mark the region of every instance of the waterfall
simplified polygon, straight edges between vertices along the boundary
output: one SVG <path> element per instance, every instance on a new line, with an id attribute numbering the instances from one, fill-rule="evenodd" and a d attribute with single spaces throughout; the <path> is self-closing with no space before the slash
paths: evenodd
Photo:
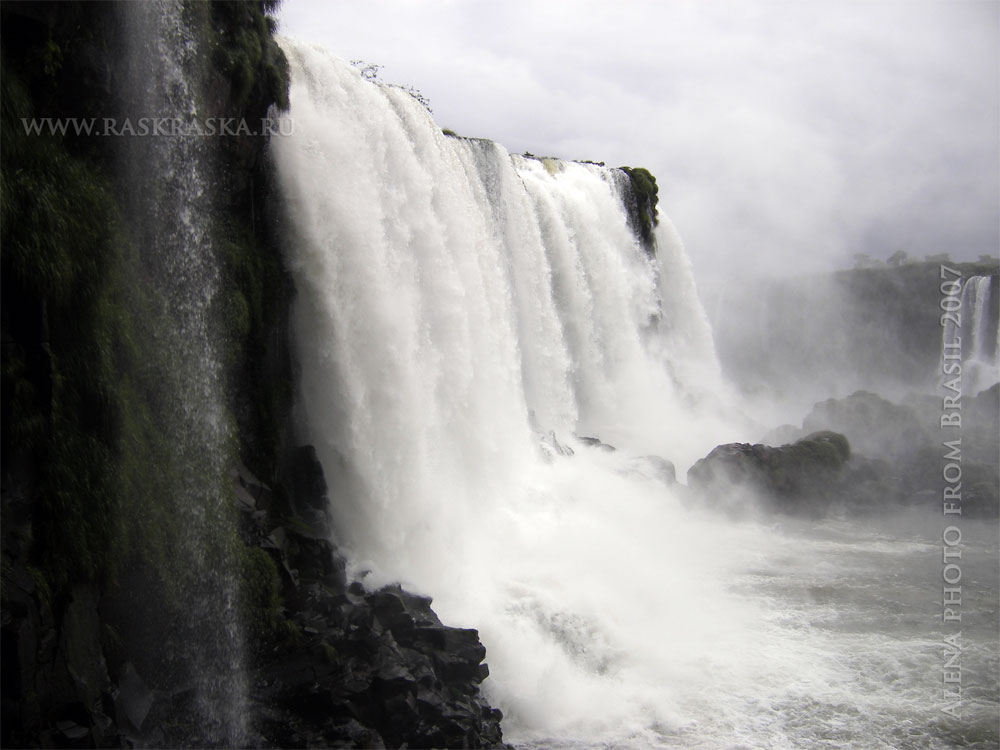
<path id="1" fill-rule="evenodd" d="M 170 550 L 167 566 L 172 596 L 189 620 L 173 626 L 167 642 L 149 646 L 173 654 L 183 673 L 172 686 L 191 692 L 179 734 L 195 745 L 238 746 L 245 738 L 246 692 L 232 534 L 232 503 L 225 494 L 223 480 L 232 464 L 233 435 L 225 405 L 220 345 L 213 308 L 219 288 L 219 263 L 211 224 L 217 191 L 210 144 L 205 139 L 157 137 L 126 140 L 122 171 L 129 190 L 129 212 L 136 220 L 140 254 L 134 272 L 134 286 L 143 289 L 150 302 L 146 324 L 167 364 L 159 374 L 161 390 L 157 397 L 162 422 L 156 425 L 172 446 L 171 466 L 157 467 L 165 483 L 160 489 L 179 526 L 179 548 Z M 182 0 L 165 0 L 153 3 L 129 3 L 121 7 L 127 35 L 125 63 L 129 78 L 125 111 L 133 116 L 192 118 L 199 114 L 198 88 L 205 54 L 194 31 L 188 26 Z"/>
<path id="2" fill-rule="evenodd" d="M 998 320 L 997 301 L 993 299 L 993 276 L 972 276 L 966 280 L 962 289 L 960 310 L 962 317 L 961 333 L 963 348 L 963 391 L 973 395 L 997 382 L 1000 377 L 1000 324 Z"/>
<path id="3" fill-rule="evenodd" d="M 448 622 L 480 628 L 492 669 L 486 692 L 507 714 L 506 731 L 512 738 L 650 736 L 682 723 L 693 705 L 712 700 L 702 661 L 728 654 L 739 662 L 715 687 L 747 676 L 781 673 L 787 661 L 762 658 L 747 645 L 765 634 L 767 617 L 725 589 L 728 555 L 701 556 L 702 547 L 735 548 L 725 529 L 687 515 L 659 456 L 675 463 L 681 472 L 718 442 L 720 422 L 711 415 L 720 371 L 683 245 L 665 217 L 656 232 L 657 254 L 651 258 L 627 226 L 622 173 L 598 166 L 510 155 L 495 142 L 444 135 L 421 105 L 402 89 L 365 82 L 348 64 L 317 47 L 284 40 L 292 72 L 290 136 L 271 141 L 287 218 L 286 256 L 297 288 L 294 329 L 301 374 L 297 407 L 305 439 L 315 444 L 329 481 L 336 540 L 351 559 L 353 575 L 372 587 L 396 580 L 435 597 L 435 608 Z M 619 450 L 598 450 L 575 436 L 597 437 Z M 692 680 L 697 696 L 685 699 L 684 680 Z"/>

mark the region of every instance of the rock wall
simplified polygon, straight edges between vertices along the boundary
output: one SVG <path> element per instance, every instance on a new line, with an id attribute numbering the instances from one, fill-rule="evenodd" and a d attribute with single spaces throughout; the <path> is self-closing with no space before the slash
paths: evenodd
<path id="1" fill-rule="evenodd" d="M 114 138 L 24 133 L 21 117 L 127 117 L 123 110 L 122 7 L 119 3 L 33 2 L 1 5 L 3 41 L 2 300 L 3 383 L 2 566 L 2 746 L 11 747 L 225 746 L 228 741 L 211 726 L 198 726 L 187 644 L 201 635 L 173 576 L 183 526 L 173 514 L 165 472 L 175 449 L 157 428 L 169 407 L 158 400 L 158 380 L 170 363 L 157 347 L 157 295 L 142 274 L 139 217 L 129 216 Z M 244 636 L 250 718 L 244 746 L 485 747 L 500 745 L 499 712 L 486 705 L 477 686 L 488 674 L 477 633 L 441 625 L 427 600 L 396 589 L 368 591 L 345 580 L 343 562 L 328 540 L 328 492 L 313 451 L 297 446 L 291 414 L 294 373 L 287 323 L 293 289 L 281 259 L 263 136 L 245 134 L 213 139 L 221 199 L 211 229 L 222 251 L 219 325 L 225 363 L 225 407 L 236 435 L 231 475 L 218 477 L 219 491 L 230 500 L 220 539 L 233 550 Z M 189 3 L 184 6 L 203 52 L 200 84 L 204 116 L 259 121 L 272 105 L 287 105 L 287 68 L 274 40 L 273 1 L 241 3 Z"/>

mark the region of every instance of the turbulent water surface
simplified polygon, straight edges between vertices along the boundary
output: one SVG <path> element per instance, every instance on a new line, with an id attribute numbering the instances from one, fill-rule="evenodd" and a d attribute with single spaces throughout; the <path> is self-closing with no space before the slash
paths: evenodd
<path id="1" fill-rule="evenodd" d="M 288 256 L 298 291 L 295 325 L 301 371 L 300 416 L 328 474 L 339 539 L 366 585 L 397 581 L 434 596 L 436 609 L 449 624 L 480 628 L 492 674 L 483 687 L 504 713 L 506 738 L 526 747 L 899 747 L 996 746 L 996 551 L 992 527 L 964 523 L 967 628 L 963 622 L 963 719 L 942 712 L 941 521 L 933 515 L 879 522 L 844 519 L 813 523 L 727 520 L 703 511 L 673 484 L 664 457 L 683 472 L 718 442 L 751 438 L 726 426 L 731 410 L 683 247 L 665 218 L 657 231 L 657 254 L 651 258 L 630 231 L 623 206 L 624 173 L 598 166 L 512 156 L 493 142 L 446 136 L 405 90 L 365 82 L 348 64 L 315 47 L 284 41 L 292 65 L 291 134 L 272 143 L 288 219 Z M 615 452 L 579 439 L 597 436 Z"/>

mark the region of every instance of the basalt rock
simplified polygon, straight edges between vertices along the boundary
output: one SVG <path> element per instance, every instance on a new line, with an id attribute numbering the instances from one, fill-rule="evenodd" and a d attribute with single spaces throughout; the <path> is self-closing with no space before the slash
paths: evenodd
<path id="1" fill-rule="evenodd" d="M 489 672 L 482 660 L 486 654 L 476 631 L 444 626 L 430 607 L 431 599 L 407 592 L 396 586 L 368 592 L 355 585 L 343 593 L 334 593 L 323 586 L 306 585 L 293 618 L 299 629 L 297 640 L 276 650 L 271 660 L 259 670 L 253 697 L 260 719 L 255 731 L 277 746 L 326 746 L 479 748 L 503 746 L 500 725 L 501 713 L 488 705 L 477 687 Z"/>
<path id="2" fill-rule="evenodd" d="M 578 439 L 580 443 L 588 447 L 598 449 L 607 452 L 613 452 L 617 449 L 609 444 L 605 443 L 596 437 L 586 436 L 580 436 Z"/>
<path id="3" fill-rule="evenodd" d="M 832 432 L 818 432 L 789 445 L 779 447 L 735 443 L 718 446 L 688 471 L 688 485 L 710 500 L 727 505 L 740 493 L 749 493 L 766 507 L 785 512 L 810 515 L 820 512 L 836 498 L 845 466 L 850 456 L 850 447 L 845 436 Z"/>
<path id="4" fill-rule="evenodd" d="M 500 726 L 501 712 L 489 706 L 478 687 L 488 674 L 484 648 L 475 630 L 444 626 L 431 607 L 432 598 L 411 593 L 396 585 L 370 591 L 357 581 L 347 585 L 345 560 L 321 531 L 309 529 L 300 518 L 277 519 L 264 513 L 264 536 L 243 537 L 246 544 L 256 540 L 278 565 L 287 620 L 292 624 L 289 637 L 262 658 L 253 679 L 253 732 L 268 746 L 503 748 Z M 312 448 L 296 449 L 292 466 L 306 473 L 290 483 L 302 495 L 292 498 L 294 507 L 315 508 L 328 490 Z M 244 468 L 233 477 L 240 487 L 253 487 L 258 482 Z M 255 506 L 252 510 L 236 498 L 244 514 L 260 513 Z"/>
<path id="5" fill-rule="evenodd" d="M 942 401 L 940 396 L 911 394 L 899 403 L 893 403 L 874 393 L 859 391 L 845 398 L 826 400 L 815 405 L 798 433 L 819 429 L 833 430 L 844 434 L 852 445 L 853 456 L 841 478 L 838 490 L 845 504 L 859 510 L 885 511 L 897 506 L 925 507 L 941 512 L 942 457 L 953 450 L 944 443 L 952 443 L 961 455 L 962 477 L 961 500 L 963 517 L 996 518 L 1000 513 L 1000 471 L 996 459 L 1000 446 L 1000 409 L 997 404 L 1000 386 L 995 385 L 975 395 L 962 395 L 959 399 L 961 424 L 941 427 Z M 772 437 L 795 429 L 787 426 L 768 434 Z"/>

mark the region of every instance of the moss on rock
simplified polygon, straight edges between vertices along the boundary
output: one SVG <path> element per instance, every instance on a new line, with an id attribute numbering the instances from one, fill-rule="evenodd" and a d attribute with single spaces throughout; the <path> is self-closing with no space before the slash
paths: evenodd
<path id="1" fill-rule="evenodd" d="M 658 201 L 658 188 L 655 177 L 647 169 L 639 167 L 621 167 L 621 171 L 625 173 L 629 179 L 631 187 L 632 200 L 627 207 L 632 228 L 641 239 L 649 251 L 653 247 L 653 232 L 658 223 L 657 205 Z"/>

